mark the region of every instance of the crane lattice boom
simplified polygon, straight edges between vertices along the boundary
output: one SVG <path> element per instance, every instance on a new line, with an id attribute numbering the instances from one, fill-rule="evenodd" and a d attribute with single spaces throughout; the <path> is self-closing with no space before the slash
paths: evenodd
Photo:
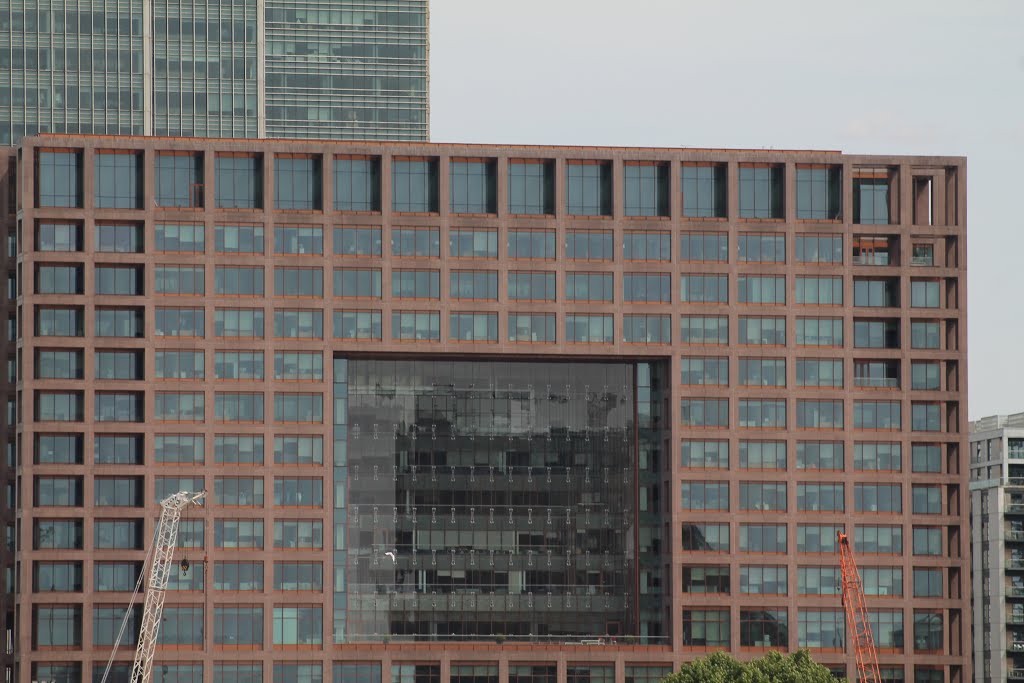
<path id="1" fill-rule="evenodd" d="M 854 649 L 858 674 L 857 679 L 858 683 L 882 683 L 875 644 L 866 606 L 862 582 L 848 537 L 839 531 L 837 535 L 840 554 L 842 589 L 842 602 L 845 609 L 849 633 L 847 642 L 852 642 Z"/>
<path id="2" fill-rule="evenodd" d="M 143 612 L 136 654 L 129 683 L 150 683 L 156 644 L 158 635 L 174 551 L 176 547 L 180 519 L 183 511 L 189 506 L 197 503 L 206 493 L 177 492 L 161 502 L 162 509 L 155 535 L 149 581 L 146 592 Z"/>

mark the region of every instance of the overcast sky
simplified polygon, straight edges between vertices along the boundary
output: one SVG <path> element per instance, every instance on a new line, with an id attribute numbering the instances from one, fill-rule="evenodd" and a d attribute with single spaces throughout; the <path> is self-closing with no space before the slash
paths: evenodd
<path id="1" fill-rule="evenodd" d="M 970 417 L 1024 411 L 1024 47 L 1024 0 L 861 0 L 843 3 L 819 0 L 513 0 L 431 0 L 431 138 L 436 142 L 836 149 L 851 153 L 966 155 L 968 159 L 968 268 Z"/>

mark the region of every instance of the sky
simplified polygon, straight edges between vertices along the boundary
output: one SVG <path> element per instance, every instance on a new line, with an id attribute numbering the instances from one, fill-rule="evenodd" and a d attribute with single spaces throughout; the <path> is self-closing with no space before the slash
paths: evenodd
<path id="1" fill-rule="evenodd" d="M 1024 411 L 1024 257 L 1024 202 L 1024 172 L 1013 170 L 1024 155 L 1024 2 L 1017 0 L 863 0 L 842 3 L 818 0 L 431 0 L 431 138 L 433 142 L 841 150 L 848 153 L 950 155 L 967 156 L 969 419 Z"/>

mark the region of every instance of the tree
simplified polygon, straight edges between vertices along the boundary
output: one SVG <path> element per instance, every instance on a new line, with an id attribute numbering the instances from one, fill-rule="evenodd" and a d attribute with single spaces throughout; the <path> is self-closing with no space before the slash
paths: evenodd
<path id="1" fill-rule="evenodd" d="M 758 659 L 744 664 L 723 652 L 716 652 L 707 657 L 698 659 L 685 665 L 678 671 L 666 677 L 661 683 L 837 683 L 828 669 L 814 661 L 806 651 L 802 650 L 786 656 L 775 650 Z"/>

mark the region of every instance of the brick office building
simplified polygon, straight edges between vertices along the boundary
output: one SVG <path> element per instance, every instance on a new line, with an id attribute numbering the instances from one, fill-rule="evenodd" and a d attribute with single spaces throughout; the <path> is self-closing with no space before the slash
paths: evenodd
<path id="1" fill-rule="evenodd" d="M 652 681 L 680 662 L 723 647 L 740 657 L 803 646 L 836 672 L 853 673 L 837 585 L 836 531 L 849 532 L 859 557 L 886 681 L 965 681 L 970 668 L 966 482 L 965 163 L 963 158 L 863 156 L 814 151 L 697 150 L 35 136 L 16 150 L 18 207 L 8 212 L 8 269 L 19 315 L 9 328 L 9 406 L 8 488 L 17 467 L 17 564 L 6 564 L 19 589 L 5 622 L 17 656 L 17 680 L 98 681 L 151 538 L 159 499 L 176 490 L 209 490 L 209 504 L 187 515 L 179 541 L 193 569 L 172 576 L 155 671 L 162 681 L 564 681 Z"/>

